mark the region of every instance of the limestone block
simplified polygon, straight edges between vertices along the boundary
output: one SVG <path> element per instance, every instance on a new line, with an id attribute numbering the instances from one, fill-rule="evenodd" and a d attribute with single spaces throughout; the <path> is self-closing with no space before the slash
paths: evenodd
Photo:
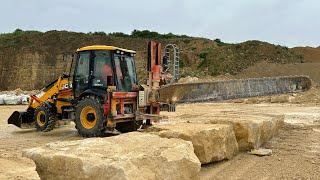
<path id="1" fill-rule="evenodd" d="M 157 134 L 162 137 L 171 138 L 177 138 L 189 141 L 191 141 L 194 147 L 195 154 L 196 154 L 202 164 L 207 164 L 213 162 L 219 161 L 232 158 L 238 151 L 238 146 L 234 132 L 232 126 L 224 124 L 210 124 L 188 123 L 179 123 L 175 124 L 156 125 L 148 129 L 148 131 Z"/>
<path id="2" fill-rule="evenodd" d="M 23 155 L 30 158 L 35 162 L 37 171 L 41 179 L 129 179 L 131 180 L 140 179 L 197 179 L 201 166 L 200 162 L 196 156 L 191 142 L 186 141 L 179 139 L 174 139 L 162 138 L 156 135 L 145 133 L 134 132 L 113 137 L 103 138 L 94 138 L 75 141 L 50 143 L 45 146 L 31 149 L 24 151 Z"/>

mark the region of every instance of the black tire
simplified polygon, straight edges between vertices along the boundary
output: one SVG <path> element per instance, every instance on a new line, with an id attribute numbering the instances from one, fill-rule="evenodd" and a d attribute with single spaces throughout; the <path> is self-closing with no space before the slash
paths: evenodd
<path id="1" fill-rule="evenodd" d="M 84 137 L 99 137 L 104 135 L 104 130 L 105 132 L 106 124 L 105 126 L 106 119 L 103 112 L 102 106 L 99 102 L 97 98 L 88 96 L 79 101 L 77 105 L 76 104 L 75 118 L 76 130 L 77 128 L 79 134 Z"/>
<path id="2" fill-rule="evenodd" d="M 55 125 L 55 121 L 54 116 L 50 109 L 45 106 L 41 106 L 37 108 L 36 109 L 34 114 L 35 122 L 35 126 L 38 131 L 48 132 L 49 131 L 53 130 L 53 129 Z"/>
<path id="3" fill-rule="evenodd" d="M 116 124 L 116 130 L 120 131 L 121 133 L 125 133 L 135 131 L 140 128 L 141 124 L 142 126 L 143 121 L 130 121 L 126 122 L 121 122 Z"/>

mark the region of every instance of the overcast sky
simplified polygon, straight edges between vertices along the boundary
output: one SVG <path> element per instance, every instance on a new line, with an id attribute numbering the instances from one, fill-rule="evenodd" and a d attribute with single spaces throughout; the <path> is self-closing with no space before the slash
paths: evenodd
<path id="1" fill-rule="evenodd" d="M 261 40 L 288 46 L 320 46 L 320 0 L 112 0 L 11 0 L 1 1 L 0 12 L 0 32 L 11 32 L 17 28 L 25 30 L 38 30 L 42 31 L 53 30 L 67 30 L 81 32 L 97 31 L 130 33 L 133 29 L 137 29 L 141 30 L 146 29 L 166 33 L 171 32 L 177 34 L 182 34 L 205 37 L 211 39 L 219 38 L 227 42 L 240 42 L 248 40 Z"/>

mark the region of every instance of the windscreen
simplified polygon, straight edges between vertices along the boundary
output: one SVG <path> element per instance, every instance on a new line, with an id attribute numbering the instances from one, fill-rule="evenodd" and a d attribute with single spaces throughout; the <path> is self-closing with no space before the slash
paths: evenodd
<path id="1" fill-rule="evenodd" d="M 106 88 L 106 87 L 114 85 L 113 74 L 111 59 L 111 55 L 110 51 L 94 51 L 93 54 L 93 75 L 92 80 L 93 78 L 92 85 L 92 86 Z"/>

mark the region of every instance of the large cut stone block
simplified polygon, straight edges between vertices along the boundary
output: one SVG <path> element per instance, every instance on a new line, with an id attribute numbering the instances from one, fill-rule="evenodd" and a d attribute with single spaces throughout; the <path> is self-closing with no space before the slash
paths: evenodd
<path id="1" fill-rule="evenodd" d="M 206 122 L 213 124 L 227 124 L 232 125 L 238 142 L 239 150 L 243 151 L 258 148 L 263 144 L 268 141 L 277 134 L 284 122 L 284 116 L 280 115 L 281 116 L 265 115 L 229 115 L 226 117 L 214 117 Z"/>
<path id="2" fill-rule="evenodd" d="M 232 126 L 223 124 L 209 124 L 187 123 L 179 123 L 175 124 L 170 124 L 156 125 L 148 129 L 147 131 L 157 134 L 162 137 L 171 138 L 179 138 L 184 140 L 191 141 L 193 145 L 195 153 L 199 159 L 202 164 L 207 164 L 213 162 L 219 161 L 232 158 L 238 151 L 238 146 L 234 132 Z"/>
<path id="3" fill-rule="evenodd" d="M 135 132 L 107 138 L 95 138 L 75 141 L 51 143 L 42 147 L 26 150 L 23 155 L 30 158 L 35 162 L 37 171 L 41 179 L 133 179 L 196 179 L 201 167 L 201 164 L 196 156 L 191 142 L 186 141 L 179 139 L 174 139 L 162 138 L 156 135 Z"/>

